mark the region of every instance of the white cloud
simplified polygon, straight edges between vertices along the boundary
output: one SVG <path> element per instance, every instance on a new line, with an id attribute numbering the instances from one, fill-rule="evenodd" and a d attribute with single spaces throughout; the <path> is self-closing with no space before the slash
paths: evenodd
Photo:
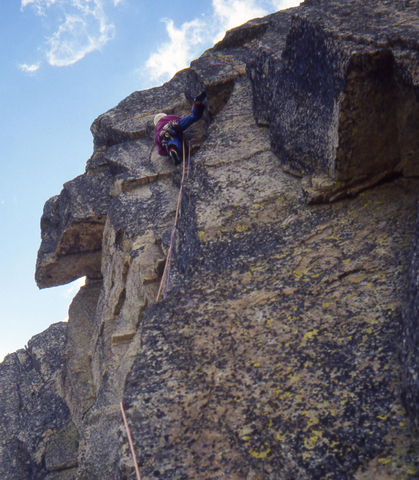
<path id="1" fill-rule="evenodd" d="M 268 14 L 266 10 L 255 5 L 254 0 L 236 0 L 232 1 L 220 0 L 212 0 L 212 4 L 214 11 L 215 22 L 219 25 L 219 29 L 214 39 L 214 42 L 221 40 L 224 35 L 226 30 L 233 28 L 242 24 L 251 19 L 264 16 Z"/>
<path id="2" fill-rule="evenodd" d="M 71 65 L 85 57 L 89 53 L 100 49 L 110 40 L 114 37 L 115 28 L 113 24 L 109 22 L 104 12 L 102 0 L 21 0 L 21 9 L 31 5 L 35 10 L 36 14 L 51 17 L 52 21 L 55 17 L 60 19 L 54 33 L 48 38 L 46 43 L 41 49 L 50 65 L 59 67 Z M 122 0 L 114 0 L 115 6 Z"/>
<path id="3" fill-rule="evenodd" d="M 46 15 L 46 9 L 50 7 L 52 5 L 56 3 L 56 0 L 21 0 L 21 11 L 28 5 L 32 5 L 38 15 Z"/>
<path id="4" fill-rule="evenodd" d="M 89 53 L 100 49 L 110 40 L 114 37 L 114 26 L 107 23 L 102 11 L 100 9 L 85 12 L 81 15 L 66 15 L 64 22 L 47 42 L 49 47 L 46 53 L 48 63 L 53 66 L 68 66 L 80 60 Z"/>
<path id="5" fill-rule="evenodd" d="M 191 61 L 204 50 L 223 38 L 227 30 L 238 26 L 254 18 L 261 17 L 281 9 L 299 5 L 300 0 L 212 0 L 212 14 L 203 20 L 196 20 L 183 24 L 178 30 L 172 21 L 165 20 L 168 39 L 151 55 L 146 63 L 146 75 L 155 81 L 166 81 L 178 71 L 188 66 Z"/>
<path id="6" fill-rule="evenodd" d="M 178 71 L 188 66 L 191 60 L 199 54 L 205 46 L 210 46 L 224 36 L 226 30 L 242 24 L 255 17 L 266 15 L 267 11 L 255 5 L 255 0 L 250 0 L 212 0 L 213 13 L 211 17 L 205 20 L 195 20 L 183 24 L 180 28 L 176 28 L 172 20 L 162 19 L 166 24 L 166 30 L 169 38 L 151 55 L 146 63 L 147 75 L 156 81 L 168 79 Z"/>
<path id="7" fill-rule="evenodd" d="M 298 6 L 304 1 L 302 0 L 272 0 L 272 4 L 275 10 L 286 9 Z"/>
<path id="8" fill-rule="evenodd" d="M 156 53 L 152 54 L 147 61 L 146 66 L 149 70 L 149 74 L 152 79 L 157 80 L 165 76 L 171 76 L 186 66 L 196 53 L 196 46 L 202 44 L 203 40 L 203 32 L 205 25 L 201 20 L 195 20 L 191 22 L 184 23 L 179 30 L 176 28 L 172 20 L 163 19 L 166 24 L 166 30 L 170 40 L 161 45 Z"/>
<path id="9" fill-rule="evenodd" d="M 19 64 L 18 67 L 20 70 L 26 73 L 30 74 L 34 74 L 40 67 L 40 63 L 36 63 L 38 64 L 27 65 L 29 64 Z"/>

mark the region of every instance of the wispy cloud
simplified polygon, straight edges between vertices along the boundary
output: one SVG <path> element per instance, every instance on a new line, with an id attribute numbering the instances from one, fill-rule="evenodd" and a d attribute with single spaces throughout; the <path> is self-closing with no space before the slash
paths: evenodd
<path id="1" fill-rule="evenodd" d="M 212 14 L 207 18 L 185 23 L 178 29 L 172 21 L 165 20 L 168 39 L 159 46 L 156 52 L 152 53 L 146 63 L 145 74 L 156 81 L 166 81 L 178 71 L 188 66 L 191 60 L 204 50 L 223 38 L 226 30 L 236 27 L 254 18 L 263 16 L 281 9 L 298 6 L 301 0 L 264 0 L 260 1 L 252 0 L 212 0 Z"/>
<path id="2" fill-rule="evenodd" d="M 48 48 L 46 55 L 49 64 L 53 66 L 67 66 L 73 64 L 88 54 L 93 51 L 98 50 L 110 40 L 114 37 L 114 24 L 108 23 L 103 11 L 102 6 L 96 1 L 92 10 L 88 4 L 82 4 L 76 5 L 79 11 L 77 14 L 66 14 L 64 23 L 60 25 L 57 31 L 48 40 Z"/>
<path id="3" fill-rule="evenodd" d="M 167 37 L 149 57 L 143 72 L 154 81 L 166 80 L 179 70 L 188 66 L 191 60 L 222 38 L 227 30 L 244 23 L 253 18 L 263 16 L 279 9 L 298 5 L 300 0 L 212 0 L 212 10 L 210 15 L 184 23 L 179 27 L 171 20 L 165 19 Z M 61 67 L 72 65 L 94 51 L 100 49 L 115 37 L 115 27 L 106 14 L 110 8 L 117 6 L 127 0 L 21 0 L 21 10 L 29 8 L 37 15 L 47 19 L 44 25 L 52 26 L 52 33 L 45 36 L 46 40 L 39 48 L 44 60 L 52 66 Z M 18 67 L 27 74 L 32 75 L 40 68 L 42 62 L 22 63 Z"/>
<path id="4" fill-rule="evenodd" d="M 102 0 L 21 0 L 21 10 L 28 6 L 32 7 L 37 15 L 55 17 L 60 18 L 54 33 L 48 37 L 46 43 L 40 48 L 50 66 L 61 67 L 71 65 L 85 57 L 88 53 L 99 50 L 110 40 L 114 37 L 115 31 L 114 25 L 108 21 L 104 11 Z M 113 0 L 115 6 L 122 0 Z"/>
<path id="5" fill-rule="evenodd" d="M 303 0 L 271 0 L 273 6 L 275 10 L 285 9 L 295 7 L 299 5 L 299 4 L 303 2 Z"/>
<path id="6" fill-rule="evenodd" d="M 40 63 L 36 63 L 38 64 L 27 65 L 29 64 L 19 64 L 18 67 L 20 70 L 24 72 L 29 74 L 33 74 L 39 69 L 40 65 Z"/>
<path id="7" fill-rule="evenodd" d="M 56 0 L 21 0 L 21 10 L 23 10 L 26 6 L 30 5 L 34 8 L 35 12 L 39 15 L 45 15 L 46 13 L 46 9 L 47 9 L 52 5 L 56 3 Z"/>
<path id="8" fill-rule="evenodd" d="M 164 76 L 170 76 L 174 73 L 185 67 L 190 59 L 196 55 L 196 47 L 201 45 L 204 40 L 203 32 L 205 27 L 204 22 L 197 20 L 185 23 L 178 30 L 174 25 L 173 20 L 163 19 L 162 21 L 166 23 L 166 29 L 169 39 L 159 47 L 157 52 L 152 54 L 147 61 L 146 66 L 152 79 L 157 80 Z"/>
<path id="9" fill-rule="evenodd" d="M 236 0 L 232 1 L 220 0 L 213 0 L 212 5 L 214 10 L 214 14 L 215 25 L 218 25 L 218 31 L 214 39 L 214 42 L 218 41 L 223 38 L 225 31 L 240 25 L 251 19 L 267 15 L 268 14 L 268 10 L 256 5 L 255 4 L 254 0 Z"/>

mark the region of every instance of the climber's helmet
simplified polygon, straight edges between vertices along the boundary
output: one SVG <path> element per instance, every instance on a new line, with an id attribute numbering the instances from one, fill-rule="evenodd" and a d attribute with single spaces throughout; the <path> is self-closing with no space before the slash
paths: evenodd
<path id="1" fill-rule="evenodd" d="M 167 117 L 166 113 L 161 113 L 157 114 L 154 118 L 154 124 L 157 125 L 157 124 L 161 118 L 165 117 L 166 115 Z"/>

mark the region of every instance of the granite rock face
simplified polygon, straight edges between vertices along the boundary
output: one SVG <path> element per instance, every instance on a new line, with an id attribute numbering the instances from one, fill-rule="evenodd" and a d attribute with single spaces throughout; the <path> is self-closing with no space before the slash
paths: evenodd
<path id="1" fill-rule="evenodd" d="M 1 422 L 0 465 L 3 480 L 44 478 L 50 480 L 55 477 L 48 474 L 55 471 L 66 472 L 71 471 L 73 478 L 77 467 L 77 432 L 72 421 L 69 409 L 63 398 L 63 371 L 65 362 L 64 351 L 67 340 L 67 325 L 63 323 L 53 324 L 49 329 L 29 340 L 27 347 L 7 356 L 0 366 L 0 396 Z M 73 444 L 67 447 L 65 456 L 51 447 L 64 439 L 72 430 L 75 437 Z"/>
<path id="2" fill-rule="evenodd" d="M 418 326 L 419 310 L 419 254 L 418 250 L 419 234 L 419 225 L 417 224 L 411 255 L 406 298 L 403 310 L 403 317 L 401 327 L 401 335 L 402 343 L 400 349 L 400 356 L 402 367 L 402 382 L 401 391 L 404 404 L 414 420 L 417 429 L 419 430 L 419 370 L 418 366 L 419 350 L 419 330 Z"/>
<path id="3" fill-rule="evenodd" d="M 42 242 L 38 254 L 35 279 L 39 287 L 43 288 L 65 284 L 84 276 L 91 278 L 101 278 L 101 246 L 104 226 L 110 195 L 111 177 L 108 172 L 93 176 L 80 176 L 64 185 L 63 190 L 59 196 L 52 197 L 45 205 L 41 223 Z"/>
<path id="4" fill-rule="evenodd" d="M 418 62 L 419 56 L 417 3 L 376 1 L 363 5 L 350 1 L 333 4 L 313 1 L 292 18 L 286 38 L 279 39 L 284 28 L 282 18 L 277 28 L 278 36 L 273 43 L 261 42 L 249 65 L 248 72 L 254 86 L 254 106 L 257 119 L 269 122 L 272 139 L 272 147 L 278 155 L 285 170 L 304 178 L 303 187 L 310 203 L 333 201 L 353 195 L 385 179 L 401 175 L 409 177 L 418 175 L 417 159 L 419 148 L 418 131 L 419 81 Z"/>
<path id="5" fill-rule="evenodd" d="M 419 179 L 419 4 L 415 1 L 314 1 L 250 22 L 227 33 L 224 39 L 163 86 L 134 93 L 93 122 L 94 150 L 84 174 L 65 184 L 62 193 L 47 202 L 41 222 L 42 239 L 35 275 L 40 288 L 63 284 L 85 275 L 87 279 L 70 307 L 68 323 L 55 325 L 29 342 L 27 350 L 8 356 L 0 367 L 3 442 L 0 447 L 0 470 L 6 480 L 39 479 L 56 480 L 135 479 L 135 472 L 120 411 L 121 401 L 126 409 L 142 479 L 354 480 L 419 479 L 418 231 L 416 226 Z M 205 117 L 186 133 L 192 154 L 189 175 L 184 184 L 167 298 L 156 302 L 171 237 L 181 179 L 181 168 L 158 156 L 153 141 L 155 113 L 189 114 L 194 96 L 204 88 L 209 95 Z"/>

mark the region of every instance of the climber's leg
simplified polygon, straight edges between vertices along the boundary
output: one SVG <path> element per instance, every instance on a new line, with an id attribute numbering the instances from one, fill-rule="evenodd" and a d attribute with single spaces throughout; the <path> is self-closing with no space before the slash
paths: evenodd
<path id="1" fill-rule="evenodd" d="M 181 163 L 182 153 L 182 140 L 177 135 L 176 137 L 170 138 L 167 143 L 167 150 L 174 164 L 177 165 Z"/>
<path id="2" fill-rule="evenodd" d="M 196 104 L 194 103 L 191 114 L 188 115 L 182 118 L 178 121 L 178 124 L 182 132 L 183 132 L 194 123 L 199 120 L 200 120 L 203 114 L 205 107 L 201 104 Z"/>

